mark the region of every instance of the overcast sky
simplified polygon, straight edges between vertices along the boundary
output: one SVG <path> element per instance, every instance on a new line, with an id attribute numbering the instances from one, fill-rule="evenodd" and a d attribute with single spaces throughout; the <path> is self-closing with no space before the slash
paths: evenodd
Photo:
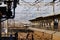
<path id="1" fill-rule="evenodd" d="M 30 7 L 23 5 L 24 6 L 18 5 L 17 4 L 16 13 L 15 20 L 19 20 L 20 21 L 25 22 L 31 19 L 37 18 L 38 17 L 51 15 L 53 14 L 53 6 L 44 6 L 39 8 L 40 11 L 37 12 L 37 8 L 33 6 L 28 6 Z M 60 6 L 55 6 L 55 12 L 56 14 L 58 10 L 59 12 Z M 24 0 L 27 2 L 34 2 L 36 0 Z M 44 2 L 51 2 L 53 0 L 44 0 Z M 60 4 L 60 3 L 56 3 L 59 4 Z M 21 1 L 20 0 L 20 2 L 21 2 Z"/>

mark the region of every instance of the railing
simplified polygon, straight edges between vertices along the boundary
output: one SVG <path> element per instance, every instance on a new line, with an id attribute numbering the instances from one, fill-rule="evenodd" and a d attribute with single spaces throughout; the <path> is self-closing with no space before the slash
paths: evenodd
<path id="1" fill-rule="evenodd" d="M 34 32 L 18 32 L 18 40 L 34 40 L 33 35 Z"/>

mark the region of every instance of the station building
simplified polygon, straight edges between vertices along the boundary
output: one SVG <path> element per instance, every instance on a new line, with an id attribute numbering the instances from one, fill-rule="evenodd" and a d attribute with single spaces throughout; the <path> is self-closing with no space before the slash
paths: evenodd
<path id="1" fill-rule="evenodd" d="M 28 20 L 33 23 L 32 27 L 40 28 L 45 29 L 52 30 L 56 30 L 60 31 L 60 14 L 56 14 L 58 15 L 52 15 L 43 17 L 39 17 L 31 20 Z"/>

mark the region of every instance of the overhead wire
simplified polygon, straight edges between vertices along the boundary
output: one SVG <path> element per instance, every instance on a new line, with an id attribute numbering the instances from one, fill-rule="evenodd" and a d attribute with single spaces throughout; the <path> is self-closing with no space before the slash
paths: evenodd
<path id="1" fill-rule="evenodd" d="M 44 0 L 39 1 L 39 0 L 34 1 L 36 2 L 27 2 L 23 0 L 21 0 L 21 1 L 30 5 L 31 6 L 33 6 L 43 1 Z"/>
<path id="2" fill-rule="evenodd" d="M 44 1 L 44 0 L 36 0 L 34 2 L 28 2 L 24 0 L 21 0 L 23 3 L 25 3 L 27 6 L 33 6 L 36 7 L 38 9 L 38 7 L 42 6 L 45 7 L 45 6 L 53 6 L 53 1 L 52 2 L 48 2 L 48 3 L 47 2 L 43 2 L 43 4 L 40 5 L 40 3 L 42 3 L 42 1 Z M 20 2 L 19 5 L 21 6 L 21 5 L 24 5 L 24 4 L 22 4 L 20 5 Z M 44 4 L 44 3 L 46 3 Z M 28 9 L 29 9 L 30 7 Z M 59 2 L 59 1 L 58 1 Z M 56 3 L 57 3 L 57 2 Z M 39 4 L 38 4 L 39 3 Z"/>

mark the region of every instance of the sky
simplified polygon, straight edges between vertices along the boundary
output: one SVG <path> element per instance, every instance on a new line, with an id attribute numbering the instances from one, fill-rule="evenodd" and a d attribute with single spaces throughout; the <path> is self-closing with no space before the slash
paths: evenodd
<path id="1" fill-rule="evenodd" d="M 23 5 L 17 5 L 16 11 L 15 18 L 16 21 L 20 21 L 26 23 L 30 22 L 27 20 L 35 19 L 35 18 L 43 16 L 43 17 L 46 16 L 53 15 L 53 6 L 45 6 L 39 7 L 39 11 L 36 10 L 38 9 L 34 6 L 31 6 L 27 5 L 29 6 L 25 5 L 21 4 Z M 60 10 L 60 6 L 55 6 L 55 12 L 56 14 L 59 10 L 60 12 L 59 8 Z M 34 2 L 36 0 L 24 0 L 27 2 Z M 43 0 L 45 1 L 41 1 L 44 2 L 51 2 L 53 0 Z M 60 3 L 58 3 L 55 5 L 59 4 L 60 4 Z M 20 1 L 21 3 L 21 0 Z M 57 1 L 58 1 L 59 0 L 57 0 Z"/>

